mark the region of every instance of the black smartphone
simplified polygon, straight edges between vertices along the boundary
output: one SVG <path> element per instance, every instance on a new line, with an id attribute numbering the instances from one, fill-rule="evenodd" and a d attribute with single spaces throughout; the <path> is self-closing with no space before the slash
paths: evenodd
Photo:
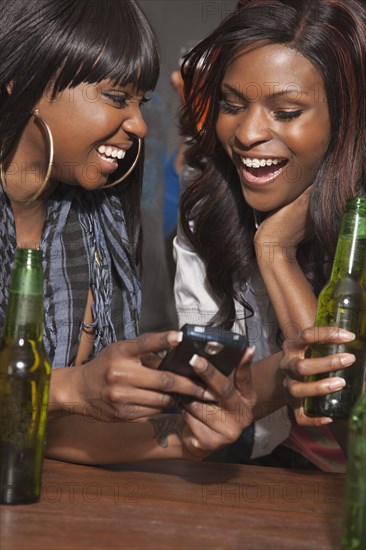
<path id="1" fill-rule="evenodd" d="M 183 340 L 165 356 L 159 368 L 163 370 L 167 370 L 186 377 L 196 380 L 201 380 L 189 363 L 190 360 L 194 354 L 204 357 L 227 377 L 238 365 L 248 344 L 247 338 L 243 335 L 228 331 L 218 327 L 214 327 L 190 324 L 185 324 L 181 329 L 183 336 Z"/>

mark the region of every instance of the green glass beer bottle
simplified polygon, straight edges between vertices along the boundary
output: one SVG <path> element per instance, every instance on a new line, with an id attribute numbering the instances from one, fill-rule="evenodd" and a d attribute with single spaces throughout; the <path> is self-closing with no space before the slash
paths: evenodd
<path id="1" fill-rule="evenodd" d="M 0 427 L 0 462 L 1 484 L 0 504 L 11 504 L 35 502 L 40 499 L 41 480 L 47 413 L 49 383 L 51 367 L 42 343 L 43 309 L 43 285 L 42 254 L 40 250 L 18 248 L 16 252 L 15 260 L 12 270 L 9 299 L 3 337 L 0 347 L 0 392 L 1 404 Z"/>
<path id="2" fill-rule="evenodd" d="M 345 493 L 344 506 L 344 517 L 342 547 L 343 550 L 364 550 L 366 547 L 366 440 L 366 392 L 361 399 L 356 405 L 352 411 L 350 421 L 350 427 L 348 449 L 348 456 Z"/>
<path id="3" fill-rule="evenodd" d="M 349 199 L 346 210 L 343 218 L 330 280 L 320 293 L 318 303 L 316 326 L 332 326 L 342 328 L 355 333 L 356 337 L 352 342 L 332 345 L 318 344 L 312 347 L 311 357 L 320 357 L 332 354 L 344 352 L 353 353 L 356 357 L 355 363 L 349 367 L 332 372 L 308 377 L 307 381 L 313 381 L 333 376 L 345 378 L 346 386 L 340 390 L 324 396 L 306 398 L 304 402 L 305 413 L 309 416 L 325 416 L 338 419 L 349 419 L 351 409 L 360 396 L 362 391 L 366 365 L 366 197 Z"/>

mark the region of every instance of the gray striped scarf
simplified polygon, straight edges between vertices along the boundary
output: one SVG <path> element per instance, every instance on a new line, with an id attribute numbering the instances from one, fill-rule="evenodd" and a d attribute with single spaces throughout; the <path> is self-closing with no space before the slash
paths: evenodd
<path id="1" fill-rule="evenodd" d="M 141 299 L 141 290 L 134 263 L 131 255 L 121 202 L 117 196 L 104 191 L 90 192 L 78 188 L 60 185 L 49 200 L 41 244 L 45 277 L 44 324 L 43 336 L 46 350 L 50 356 L 53 368 L 69 365 L 72 358 L 70 354 L 71 338 L 75 322 L 79 325 L 79 335 L 84 325 L 82 320 L 73 318 L 73 297 L 67 268 L 68 246 L 64 241 L 63 234 L 71 207 L 76 211 L 80 225 L 84 247 L 88 260 L 89 282 L 94 298 L 92 326 L 95 334 L 93 356 L 97 355 L 105 346 L 117 340 L 117 335 L 111 316 L 111 309 L 113 285 L 112 270 L 122 299 L 121 320 L 118 337 L 124 339 L 132 339 L 136 337 L 138 330 Z M 0 337 L 3 331 L 12 263 L 15 255 L 16 241 L 14 217 L 9 202 L 0 184 L 0 256 L 1 268 L 0 291 Z"/>

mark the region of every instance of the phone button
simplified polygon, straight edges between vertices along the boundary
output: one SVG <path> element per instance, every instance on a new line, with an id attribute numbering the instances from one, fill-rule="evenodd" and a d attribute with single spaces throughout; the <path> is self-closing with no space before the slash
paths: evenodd
<path id="1" fill-rule="evenodd" d="M 207 342 L 205 347 L 204 350 L 208 355 L 215 355 L 217 354 L 223 349 L 224 345 L 218 342 L 214 341 L 209 341 L 211 342 Z"/>

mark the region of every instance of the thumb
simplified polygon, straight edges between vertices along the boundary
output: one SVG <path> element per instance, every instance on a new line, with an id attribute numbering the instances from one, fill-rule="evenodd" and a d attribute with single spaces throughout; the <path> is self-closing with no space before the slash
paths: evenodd
<path id="1" fill-rule="evenodd" d="M 248 392 L 248 386 L 252 387 L 252 382 L 251 371 L 250 367 L 254 356 L 255 350 L 255 346 L 251 347 L 248 347 L 245 352 L 239 365 L 235 371 L 234 379 L 235 381 L 235 385 L 239 391 L 243 394 Z"/>

